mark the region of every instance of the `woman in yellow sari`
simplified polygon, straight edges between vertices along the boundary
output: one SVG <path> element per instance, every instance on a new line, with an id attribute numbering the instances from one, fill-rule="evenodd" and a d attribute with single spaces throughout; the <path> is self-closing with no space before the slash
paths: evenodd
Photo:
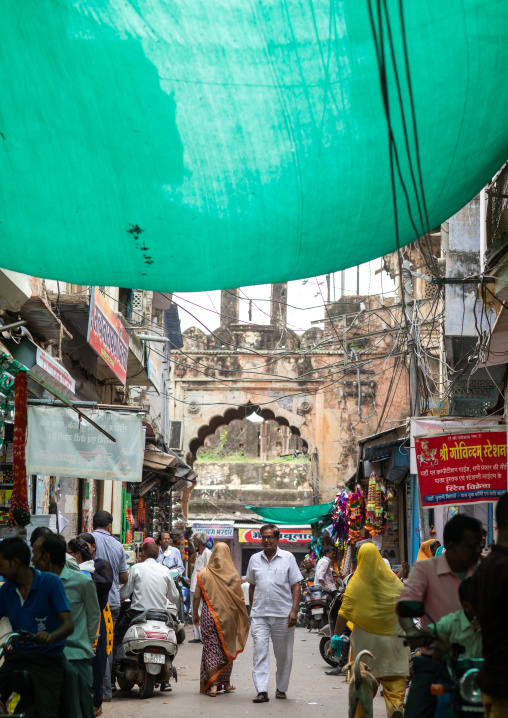
<path id="1" fill-rule="evenodd" d="M 335 635 L 340 636 L 348 621 L 355 625 L 350 638 L 353 658 L 362 650 L 369 650 L 375 659 L 369 659 L 368 664 L 373 674 L 382 685 L 388 717 L 395 718 L 402 718 L 406 685 L 406 678 L 409 674 L 409 649 L 403 645 L 403 639 L 398 637 L 401 631 L 395 612 L 395 606 L 403 587 L 402 583 L 385 564 L 378 549 L 371 542 L 361 546 L 358 555 L 357 569 L 347 586 L 339 612 L 335 628 Z M 360 705 L 357 709 L 356 718 L 363 716 L 363 709 Z"/>
<path id="2" fill-rule="evenodd" d="M 200 625 L 203 647 L 200 676 L 200 691 L 214 697 L 223 689 L 227 694 L 235 689 L 230 680 L 234 660 L 245 647 L 249 631 L 249 619 L 246 608 L 240 577 L 231 559 L 229 547 L 224 543 L 217 542 L 214 547 L 207 566 L 198 573 L 196 589 L 193 600 L 193 609 L 194 623 Z M 203 600 L 200 616 L 198 612 L 201 599 Z"/>

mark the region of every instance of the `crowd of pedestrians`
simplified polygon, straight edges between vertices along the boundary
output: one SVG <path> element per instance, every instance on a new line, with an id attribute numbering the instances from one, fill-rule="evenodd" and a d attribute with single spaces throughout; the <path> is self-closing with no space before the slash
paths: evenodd
<path id="1" fill-rule="evenodd" d="M 415 565 L 395 574 L 372 542 L 364 540 L 358 552 L 357 565 L 344 590 L 331 643 L 340 663 L 333 676 L 342 672 L 344 662 L 367 650 L 374 656 L 369 669 L 382 686 L 388 718 L 444 718 L 451 709 L 450 693 L 436 698 L 430 687 L 443 678 L 443 658 L 452 645 L 458 645 L 465 659 L 484 658 L 479 680 L 486 718 L 508 716 L 508 670 L 505 657 L 508 623 L 504 604 L 508 580 L 508 494 L 503 495 L 496 508 L 497 539 L 487 556 L 484 550 L 485 538 L 480 522 L 466 514 L 456 514 L 444 527 L 443 546 L 436 539 L 423 543 Z M 19 537 L 0 541 L 0 573 L 5 581 L 0 589 L 0 617 L 8 618 L 14 631 L 28 631 L 35 639 L 8 652 L 0 674 L 0 689 L 22 668 L 31 672 L 38 718 L 57 718 L 61 701 L 69 714 L 90 718 L 101 714 L 103 701 L 110 701 L 115 689 L 114 656 L 133 618 L 148 608 L 165 608 L 168 600 L 176 604 L 180 595 L 171 574 L 184 573 L 182 557 L 166 532 L 142 542 L 140 561 L 128 571 L 124 549 L 112 533 L 112 515 L 102 510 L 93 516 L 93 530 L 65 542 L 64 537 L 40 526 L 31 534 L 31 548 Z M 326 546 L 316 568 L 308 557 L 300 569 L 292 553 L 279 548 L 279 529 L 272 523 L 261 527 L 262 550 L 251 556 L 245 577 L 239 577 L 226 543 L 214 543 L 202 532 L 193 536 L 196 553 L 191 583 L 195 643 L 202 643 L 200 690 L 210 697 L 236 690 L 231 676 L 235 658 L 243 651 L 250 631 L 253 641 L 254 703 L 269 702 L 270 640 L 276 661 L 276 699 L 287 699 L 292 666 L 294 638 L 302 581 L 312 581 L 333 592 L 338 578 L 334 547 Z M 409 644 L 420 648 L 407 697 L 406 680 L 409 675 Z M 130 608 L 121 614 L 121 600 L 131 597 Z M 160 690 L 171 690 L 168 682 Z M 413 616 L 422 617 L 416 625 Z"/>

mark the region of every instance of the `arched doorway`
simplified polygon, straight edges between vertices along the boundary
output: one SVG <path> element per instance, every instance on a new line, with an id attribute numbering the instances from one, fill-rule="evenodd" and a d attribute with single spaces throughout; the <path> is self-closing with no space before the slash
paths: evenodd
<path id="1" fill-rule="evenodd" d="M 196 459 L 199 451 L 217 432 L 222 427 L 227 427 L 240 422 L 244 426 L 243 433 L 233 437 L 225 437 L 231 449 L 238 451 L 246 448 L 245 441 L 241 441 L 243 434 L 250 435 L 250 447 L 246 454 L 252 458 L 261 458 L 269 452 L 283 456 L 296 452 L 307 453 L 308 449 L 307 441 L 301 437 L 299 428 L 290 424 L 286 418 L 277 414 L 272 410 L 249 402 L 242 406 L 228 409 L 223 415 L 213 416 L 208 423 L 200 427 L 196 435 L 190 442 L 186 462 L 191 465 Z M 252 437 L 254 431 L 258 432 L 258 451 L 255 457 L 252 450 Z M 255 413 L 264 422 L 252 423 L 246 418 Z M 280 437 L 276 436 L 277 428 L 273 429 L 272 424 L 279 428 Z M 208 443 L 213 447 L 214 443 L 212 439 Z"/>

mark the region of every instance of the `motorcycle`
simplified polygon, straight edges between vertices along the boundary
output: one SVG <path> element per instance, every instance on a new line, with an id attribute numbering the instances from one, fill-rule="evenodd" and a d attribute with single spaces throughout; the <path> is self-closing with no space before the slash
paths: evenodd
<path id="1" fill-rule="evenodd" d="M 303 617 L 303 623 L 310 631 L 314 628 L 321 629 L 328 621 L 329 609 L 335 593 L 324 589 L 320 584 L 309 586 L 305 599 L 305 613 Z"/>
<path id="2" fill-rule="evenodd" d="M 444 652 L 443 661 L 445 669 L 440 682 L 432 684 L 430 691 L 435 696 L 449 695 L 454 717 L 459 718 L 466 718 L 470 716 L 484 716 L 484 711 L 480 689 L 478 685 L 478 675 L 484 659 L 461 659 L 460 654 L 465 649 L 456 642 Z M 421 617 L 420 611 L 414 610 L 407 605 L 401 604 L 398 609 L 399 615 L 405 618 L 412 618 L 416 630 L 419 626 L 414 619 Z M 439 642 L 439 636 L 436 631 L 435 622 L 429 614 L 425 614 L 434 626 L 434 634 L 421 636 L 422 645 L 432 646 Z"/>
<path id="3" fill-rule="evenodd" d="M 121 691 L 131 691 L 135 684 L 139 685 L 140 697 L 144 699 L 152 696 L 155 686 L 161 683 L 169 682 L 172 677 L 177 681 L 177 671 L 173 664 L 178 650 L 174 619 L 169 611 L 149 609 L 133 619 L 126 632 L 116 657 L 116 678 Z"/>
<path id="4" fill-rule="evenodd" d="M 438 696 L 449 695 L 453 709 L 453 715 L 462 718 L 470 716 L 484 716 L 484 709 L 477 681 L 480 669 L 483 663 L 483 659 L 460 659 L 460 653 L 465 649 L 457 644 L 453 644 L 444 659 L 446 670 L 442 682 L 431 685 L 431 694 Z"/>
<path id="5" fill-rule="evenodd" d="M 31 718 L 35 717 L 36 706 L 31 677 L 27 669 L 6 672 L 4 679 L 0 672 L 0 716 L 9 716 L 13 718 Z M 10 633 L 0 648 L 0 660 L 4 657 L 5 653 L 19 645 L 26 643 L 34 639 L 34 635 L 27 632 L 22 631 Z"/>

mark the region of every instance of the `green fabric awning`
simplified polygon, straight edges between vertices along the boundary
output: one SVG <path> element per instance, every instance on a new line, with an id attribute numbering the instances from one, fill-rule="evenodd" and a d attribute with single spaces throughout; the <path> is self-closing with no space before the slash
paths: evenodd
<path id="1" fill-rule="evenodd" d="M 508 2 L 501 0 L 436 0 L 377 3 L 372 0 L 165 0 L 0 0 L 2 22 L 0 144 L 0 223 L 1 267 L 78 284 L 183 291 L 238 287 L 315 276 L 373 259 L 396 249 L 387 124 L 369 12 L 388 7 L 382 33 L 393 134 L 405 187 L 395 180 L 401 245 L 413 241 L 427 223 L 416 206 L 423 187 L 431 230 L 474 197 L 508 157 L 508 41 Z M 404 53 L 404 28 L 412 88 L 410 96 Z"/>
<path id="2" fill-rule="evenodd" d="M 333 508 L 334 502 L 329 503 L 290 508 L 282 507 L 246 506 L 246 508 L 262 517 L 264 521 L 279 524 L 311 524 L 323 520 L 329 515 Z"/>

